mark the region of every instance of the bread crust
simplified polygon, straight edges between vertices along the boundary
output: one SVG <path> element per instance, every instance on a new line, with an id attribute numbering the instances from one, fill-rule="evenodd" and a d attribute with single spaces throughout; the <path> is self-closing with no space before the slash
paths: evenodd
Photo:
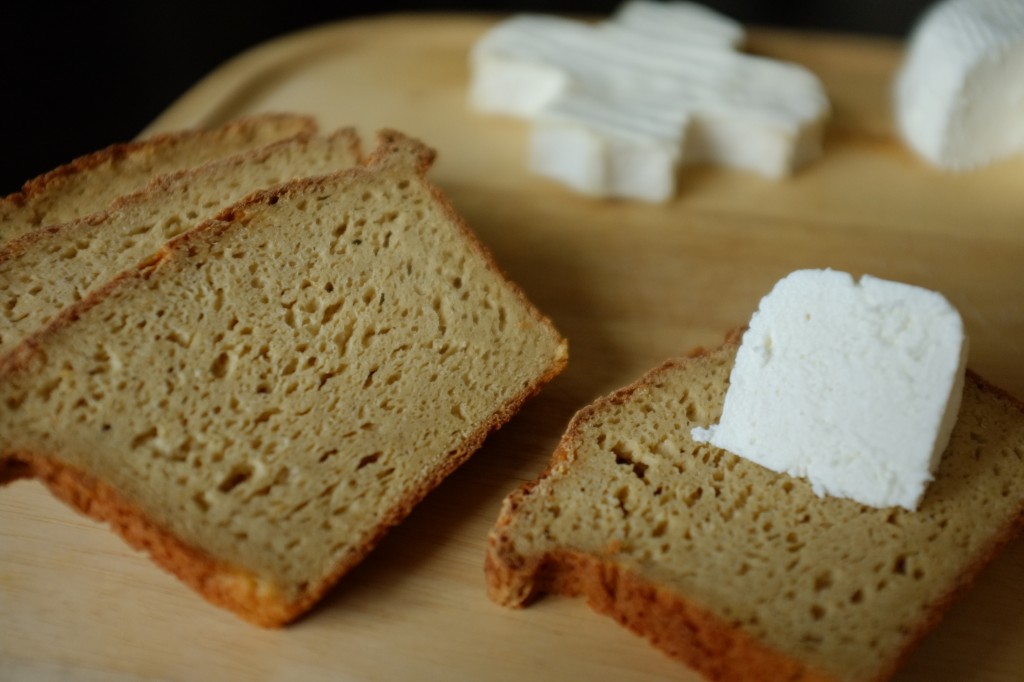
<path id="1" fill-rule="evenodd" d="M 17 258 L 32 245 L 40 241 L 52 238 L 72 238 L 76 230 L 88 226 L 100 225 L 108 221 L 112 212 L 123 209 L 144 200 L 151 192 L 163 190 L 177 183 L 201 178 L 205 169 L 216 167 L 230 167 L 263 160 L 278 149 L 298 141 L 309 141 L 315 136 L 315 130 L 307 130 L 285 139 L 261 147 L 207 162 L 201 165 L 156 176 L 144 187 L 132 193 L 116 198 L 107 210 L 89 215 L 72 221 L 43 226 L 14 237 L 0 244 L 0 268 L 5 263 Z M 329 139 L 343 141 L 353 158 L 362 160 L 361 143 L 354 127 L 344 127 L 330 134 Z M 178 140 L 182 133 L 169 134 Z"/>
<path id="2" fill-rule="evenodd" d="M 108 524 L 133 547 L 148 552 L 156 563 L 181 579 L 211 603 L 229 609 L 250 622 L 265 627 L 282 627 L 308 611 L 331 587 L 366 556 L 393 526 L 399 523 L 434 488 L 479 449 L 488 434 L 505 424 L 522 405 L 567 366 L 567 345 L 562 338 L 559 354 L 541 376 L 509 399 L 471 433 L 393 507 L 383 511 L 377 524 L 360 539 L 357 547 L 324 580 L 307 586 L 297 599 L 290 600 L 270 583 L 240 568 L 221 562 L 193 547 L 148 517 L 139 505 L 99 479 L 60 462 L 56 453 L 6 451 L 0 442 L 0 485 L 22 478 L 35 478 L 47 485 L 54 495 L 85 515 Z M 284 194 L 319 186 L 328 178 L 368 172 L 366 168 L 355 167 L 319 178 L 301 178 L 272 189 L 257 191 L 215 217 L 170 241 L 154 257 L 90 292 L 85 298 L 65 309 L 45 328 L 35 333 L 0 358 L 0 382 L 16 373 L 30 372 L 35 361 L 43 358 L 46 338 L 74 323 L 83 313 L 137 280 L 143 281 L 153 276 L 168 260 L 187 257 L 204 242 L 215 241 L 221 233 L 231 228 L 244 229 L 245 212 L 267 203 L 274 203 Z M 513 287 L 516 295 L 541 325 L 557 336 L 554 326 L 500 270 L 490 254 L 443 195 L 423 177 L 434 159 L 434 151 L 419 141 L 387 129 L 379 134 L 380 144 L 367 164 L 408 163 L 476 252 Z"/>
<path id="3" fill-rule="evenodd" d="M 107 524 L 133 548 L 147 553 L 155 563 L 181 580 L 212 604 L 229 610 L 255 625 L 271 628 L 283 627 L 307 612 L 335 584 L 374 549 L 390 529 L 402 521 L 422 499 L 480 448 L 489 433 L 499 428 L 513 416 L 525 401 L 534 395 L 565 367 L 563 363 L 551 368 L 541 379 L 508 402 L 464 441 L 459 449 L 448 457 L 394 507 L 385 513 L 344 563 L 339 565 L 322 583 L 310 586 L 296 601 L 290 601 L 270 583 L 243 569 L 220 561 L 187 543 L 154 521 L 135 503 L 101 480 L 43 453 L 4 453 L 0 460 L 0 486 L 21 479 L 36 479 L 45 485 L 53 495 L 83 515 Z"/>
<path id="4" fill-rule="evenodd" d="M 55 458 L 33 453 L 19 453 L 0 460 L 0 485 L 21 478 L 34 478 L 44 484 L 53 495 L 80 513 L 98 521 L 105 522 L 133 548 L 147 553 L 155 563 L 175 575 L 213 604 L 233 611 L 257 625 L 273 626 L 293 618 L 293 609 L 276 590 L 249 573 L 219 561 L 182 541 L 146 516 L 138 505 L 123 497 L 112 487 L 98 479 L 63 463 Z"/>
<path id="5" fill-rule="evenodd" d="M 188 139 L 209 132 L 199 129 L 161 133 L 141 140 L 114 144 L 102 149 L 89 153 L 25 182 L 20 190 L 0 199 L 0 213 L 7 206 L 22 208 L 49 192 L 57 190 L 72 176 L 133 155 L 174 145 Z M 294 121 L 311 135 L 316 129 L 316 123 L 313 117 L 282 113 L 270 113 L 263 115 L 230 121 L 222 129 L 225 134 L 275 121 Z"/>
<path id="6" fill-rule="evenodd" d="M 509 528 L 520 506 L 544 480 L 575 460 L 575 449 L 585 423 L 609 405 L 624 403 L 635 393 L 658 382 L 664 374 L 715 351 L 699 347 L 683 357 L 668 359 L 633 383 L 595 401 L 575 414 L 544 472 L 509 495 L 504 502 L 498 519 L 489 536 L 484 568 L 489 598 L 506 607 L 525 607 L 544 593 L 583 597 L 594 610 L 610 616 L 658 648 L 714 681 L 743 682 L 782 680 L 808 682 L 838 682 L 838 678 L 775 651 L 685 596 L 647 579 L 616 560 L 614 546 L 604 556 L 563 547 L 537 556 L 524 557 L 514 550 Z M 982 571 L 1001 550 L 1024 530 L 1024 506 L 1006 525 L 992 534 L 988 545 L 939 599 L 929 605 L 916 630 L 908 634 L 905 647 L 882 666 L 874 682 L 888 680 L 916 648 L 921 639 L 936 626 L 950 605 L 972 585 Z M 966 380 L 1010 403 L 1016 409 L 1024 413 L 1024 403 L 968 369 Z M 720 350 L 739 346 L 744 329 L 730 331 Z"/>

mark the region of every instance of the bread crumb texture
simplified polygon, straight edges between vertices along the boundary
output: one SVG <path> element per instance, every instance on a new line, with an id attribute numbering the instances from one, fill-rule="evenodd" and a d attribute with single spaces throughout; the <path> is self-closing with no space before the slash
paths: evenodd
<path id="1" fill-rule="evenodd" d="M 717 351 L 665 364 L 634 384 L 582 410 L 570 426 L 546 474 L 508 497 L 490 538 L 487 567 L 490 595 L 501 604 L 522 605 L 542 591 L 586 596 L 592 605 L 652 640 L 654 644 L 715 680 L 881 680 L 890 676 L 916 640 L 937 621 L 945 607 L 1021 525 L 1024 515 L 1024 406 L 970 372 L 953 438 L 917 512 L 896 508 L 875 509 L 846 499 L 816 497 L 807 481 L 775 473 L 732 454 L 689 439 L 693 426 L 705 427 L 719 419 L 736 348 L 732 342 Z"/>
<path id="2" fill-rule="evenodd" d="M 358 138 L 352 129 L 345 128 L 329 136 L 297 135 L 289 139 L 156 178 L 140 191 L 116 199 L 107 211 L 28 233 L 0 247 L 0 314 L 5 324 L 0 325 L 0 355 L 11 350 L 27 336 L 51 322 L 65 307 L 70 306 L 121 272 L 153 256 L 168 240 L 193 228 L 253 192 L 299 177 L 321 175 L 356 165 L 360 160 Z"/>
<path id="3" fill-rule="evenodd" d="M 213 220 L 173 240 L 158 257 L 87 297 L 0 360 L 0 480 L 35 475 L 76 506 L 105 521 L 211 600 L 263 625 L 279 625 L 297 616 L 368 552 L 390 526 L 480 445 L 487 432 L 505 422 L 527 397 L 563 368 L 566 355 L 564 340 L 501 273 L 441 195 L 421 177 L 434 153 L 414 140 L 387 132 L 370 165 L 257 193 Z"/>

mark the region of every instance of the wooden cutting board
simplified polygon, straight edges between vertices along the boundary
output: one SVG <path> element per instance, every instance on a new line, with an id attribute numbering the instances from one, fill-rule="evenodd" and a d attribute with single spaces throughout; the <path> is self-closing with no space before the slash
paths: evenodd
<path id="1" fill-rule="evenodd" d="M 571 367 L 422 504 L 308 617 L 285 631 L 261 631 L 206 603 L 103 528 L 68 511 L 34 483 L 14 484 L 0 494 L 0 680 L 288 680 L 415 679 L 472 680 L 697 680 L 694 674 L 577 600 L 550 597 L 523 611 L 503 610 L 485 598 L 482 565 L 486 534 L 506 493 L 541 470 L 572 413 L 597 396 L 624 385 L 666 357 L 719 341 L 724 331 L 744 323 L 774 281 L 796 268 L 825 266 L 914 283 L 942 291 L 960 309 L 971 337 L 970 366 L 1017 396 L 1024 396 L 1024 159 L 967 174 L 949 175 L 930 169 L 908 152 L 893 135 L 888 90 L 902 51 L 898 43 L 866 38 L 759 31 L 752 36 L 751 51 L 804 64 L 822 77 L 834 107 L 823 159 L 785 182 L 774 182 L 743 172 L 706 168 L 685 171 L 677 200 L 660 206 L 586 199 L 524 171 L 527 129 L 521 122 L 477 115 L 466 108 L 467 50 L 494 19 L 462 16 L 399 16 L 330 25 L 281 39 L 242 55 L 204 79 L 149 127 L 150 132 L 224 121 L 237 115 L 269 110 L 309 111 L 326 127 L 356 124 L 370 146 L 374 130 L 388 125 L 418 135 L 440 151 L 433 176 L 507 271 L 571 341 Z M 899 681 L 1024 680 L 1024 541 L 1018 540 L 994 563 L 911 658 Z"/>

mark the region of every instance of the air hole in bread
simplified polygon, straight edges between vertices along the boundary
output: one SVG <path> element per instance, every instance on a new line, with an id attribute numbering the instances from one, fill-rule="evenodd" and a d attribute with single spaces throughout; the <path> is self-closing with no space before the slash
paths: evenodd
<path id="1" fill-rule="evenodd" d="M 158 431 L 156 427 L 152 427 L 147 430 L 136 435 L 131 441 L 130 446 L 133 450 L 138 449 L 157 438 L 158 434 Z"/>
<path id="2" fill-rule="evenodd" d="M 37 391 L 37 395 L 45 401 L 49 401 L 54 391 L 62 384 L 62 377 L 57 377 L 43 384 Z"/>
<path id="3" fill-rule="evenodd" d="M 222 493 L 226 494 L 231 492 L 241 485 L 247 482 L 253 476 L 253 467 L 246 463 L 242 463 L 234 466 L 226 477 L 222 480 L 217 489 Z"/>
<path id="4" fill-rule="evenodd" d="M 221 379 L 229 374 L 232 363 L 231 356 L 225 352 L 221 352 L 215 359 L 211 366 L 210 371 L 215 378 Z"/>
<path id="5" fill-rule="evenodd" d="M 210 505 L 206 497 L 205 492 L 197 492 L 192 496 L 192 500 L 194 503 L 201 511 L 206 512 L 210 510 Z"/>
<path id="6" fill-rule="evenodd" d="M 360 459 L 357 465 L 357 470 L 365 467 L 378 461 L 383 453 L 378 451 L 365 456 Z"/>
<path id="7" fill-rule="evenodd" d="M 253 421 L 253 425 L 258 425 L 267 422 L 276 415 L 281 414 L 281 410 L 277 408 L 271 408 L 264 411 L 257 416 Z"/>
<path id="8" fill-rule="evenodd" d="M 347 365 L 343 365 L 334 370 L 319 374 L 318 389 L 322 389 L 327 382 L 341 375 L 347 367 Z"/>
<path id="9" fill-rule="evenodd" d="M 614 494 L 619 509 L 624 517 L 628 515 L 627 503 L 629 496 L 629 488 L 626 486 L 621 486 Z"/>
<path id="10" fill-rule="evenodd" d="M 648 465 L 635 459 L 624 444 L 619 442 L 610 449 L 615 456 L 615 462 L 620 465 L 627 466 L 638 479 L 644 481 Z"/>

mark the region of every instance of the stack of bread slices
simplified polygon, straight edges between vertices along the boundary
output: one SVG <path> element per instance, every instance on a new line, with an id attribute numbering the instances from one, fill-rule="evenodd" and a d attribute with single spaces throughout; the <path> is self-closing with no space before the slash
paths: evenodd
<path id="1" fill-rule="evenodd" d="M 375 151 L 364 159 L 354 130 L 320 134 L 312 119 L 271 114 L 235 122 L 213 130 L 176 133 L 108 148 L 33 180 L 0 204 L 0 405 L 0 483 L 37 477 L 70 506 L 101 520 L 211 601 L 263 626 L 280 626 L 303 613 L 426 494 L 479 447 L 488 432 L 506 422 L 523 402 L 564 367 L 566 343 L 499 268 L 440 192 L 423 178 L 434 152 L 413 138 L 384 130 Z"/>

